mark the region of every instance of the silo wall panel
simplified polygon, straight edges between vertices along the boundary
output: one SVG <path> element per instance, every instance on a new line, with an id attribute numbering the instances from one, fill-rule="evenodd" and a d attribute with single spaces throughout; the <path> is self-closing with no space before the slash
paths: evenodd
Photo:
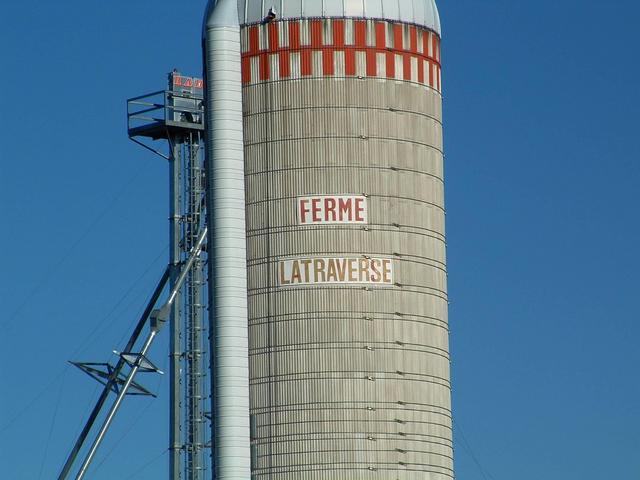
<path id="1" fill-rule="evenodd" d="M 270 348 L 272 352 L 287 351 L 304 347 L 319 349 L 318 345 L 326 345 L 332 348 L 341 348 L 346 347 L 381 350 L 400 350 L 409 349 L 441 357 L 448 361 L 448 330 L 442 326 L 424 323 L 389 320 L 385 321 L 379 320 L 367 326 L 361 318 L 350 318 L 345 315 L 335 315 L 327 314 L 322 316 L 309 314 L 295 318 L 278 317 L 278 321 L 272 327 L 267 323 L 253 324 L 255 339 L 252 345 L 255 354 L 260 355 L 266 353 Z M 272 328 L 272 334 L 280 339 L 281 345 L 272 347 L 268 341 L 269 328 Z M 317 332 L 306 327 L 309 322 L 325 324 L 321 332 Z M 360 336 L 356 341 L 354 338 L 354 332 L 359 332 Z M 426 343 L 425 338 L 430 339 Z"/>
<path id="2" fill-rule="evenodd" d="M 434 87 L 439 69 L 431 47 L 432 32 L 418 31 L 428 54 L 360 51 L 332 51 L 333 65 L 321 50 L 334 35 L 338 23 L 317 19 L 261 27 L 243 34 L 245 157 L 246 167 L 250 377 L 254 477 L 303 480 L 386 479 L 453 479 L 447 295 L 443 156 L 440 91 Z M 366 203 L 366 222 L 303 223 L 300 201 L 328 197 L 359 197 Z M 367 20 L 364 43 L 370 47 L 383 37 L 408 45 L 417 34 L 408 26 Z M 338 277 L 360 281 L 329 281 L 330 274 L 322 269 L 327 265 L 360 265 L 359 275 Z M 295 32 L 298 27 L 303 47 L 284 52 L 282 31 Z M 383 282 L 374 283 L 375 274 L 361 268 L 383 260 L 390 269 Z M 362 26 L 345 20 L 347 42 L 362 36 Z M 339 63 L 352 54 L 354 72 Z M 431 74 L 417 74 L 418 56 Z M 290 265 L 306 265 L 305 280 L 294 268 Z M 391 71 L 393 78 L 380 76 Z"/>

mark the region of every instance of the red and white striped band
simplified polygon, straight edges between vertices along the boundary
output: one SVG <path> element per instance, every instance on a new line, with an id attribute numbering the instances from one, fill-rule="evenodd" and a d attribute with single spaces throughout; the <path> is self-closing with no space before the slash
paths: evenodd
<path id="1" fill-rule="evenodd" d="M 337 19 L 326 18 L 278 21 L 257 25 L 250 25 L 242 28 L 242 80 L 244 85 L 284 79 L 296 79 L 308 77 L 374 77 L 407 81 L 419 83 L 441 92 L 440 37 L 435 33 L 419 26 L 379 20 Z"/>

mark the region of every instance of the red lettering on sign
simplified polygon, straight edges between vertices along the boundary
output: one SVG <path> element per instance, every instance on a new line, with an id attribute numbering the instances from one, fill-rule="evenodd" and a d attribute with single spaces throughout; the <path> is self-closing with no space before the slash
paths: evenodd
<path id="1" fill-rule="evenodd" d="M 303 197 L 298 199 L 298 220 L 300 224 L 321 224 L 344 223 L 367 223 L 367 206 L 366 197 L 362 196 L 351 196 L 343 195 L 341 196 L 321 196 Z"/>
<path id="2" fill-rule="evenodd" d="M 348 221 L 352 221 L 352 199 L 341 198 L 339 201 L 339 217 L 345 219 L 345 215 Z"/>
<path id="3" fill-rule="evenodd" d="M 336 201 L 334 198 L 328 197 L 326 198 L 325 199 L 325 212 L 327 220 L 334 222 L 338 221 L 337 220 L 336 213 Z"/>
<path id="4" fill-rule="evenodd" d="M 192 77 L 185 77 L 178 75 L 173 75 L 173 85 L 179 87 L 194 88 L 199 89 L 203 89 L 204 85 L 203 79 L 196 78 Z"/>
<path id="5" fill-rule="evenodd" d="M 320 205 L 321 201 L 319 198 L 314 198 L 312 201 L 312 218 L 314 223 L 318 223 L 322 220 L 319 214 L 321 211 Z"/>
<path id="6" fill-rule="evenodd" d="M 363 222 L 365 221 L 364 214 L 365 206 L 364 208 L 364 203 L 365 199 L 363 198 L 357 198 L 355 201 L 356 206 L 355 207 L 355 221 L 358 222 Z"/>
<path id="7" fill-rule="evenodd" d="M 299 220 L 300 218 L 300 223 L 307 223 L 307 215 L 310 211 L 308 207 L 309 201 L 309 199 L 300 199 L 299 201 L 300 215 Z"/>

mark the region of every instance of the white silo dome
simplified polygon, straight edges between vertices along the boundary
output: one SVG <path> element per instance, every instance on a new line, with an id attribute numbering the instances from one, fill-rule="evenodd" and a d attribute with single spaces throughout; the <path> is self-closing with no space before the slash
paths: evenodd
<path id="1" fill-rule="evenodd" d="M 274 9 L 279 19 L 320 17 L 349 17 L 382 19 L 398 21 L 423 26 L 441 35 L 440 20 L 435 0 L 239 0 L 240 21 L 244 24 L 256 23 L 262 21 L 267 15 L 270 9 Z"/>

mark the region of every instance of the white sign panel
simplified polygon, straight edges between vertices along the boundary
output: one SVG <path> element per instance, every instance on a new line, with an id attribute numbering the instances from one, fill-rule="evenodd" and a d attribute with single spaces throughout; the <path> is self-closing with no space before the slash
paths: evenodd
<path id="1" fill-rule="evenodd" d="M 298 198 L 298 220 L 300 225 L 327 224 L 345 224 L 349 223 L 362 224 L 368 223 L 367 208 L 367 198 L 362 195 L 333 195 L 331 196 L 311 196 Z"/>
<path id="2" fill-rule="evenodd" d="M 393 263 L 392 259 L 358 257 L 360 258 L 301 258 L 278 261 L 278 280 L 280 286 L 314 285 L 323 284 L 370 284 L 384 286 L 393 286 Z"/>

